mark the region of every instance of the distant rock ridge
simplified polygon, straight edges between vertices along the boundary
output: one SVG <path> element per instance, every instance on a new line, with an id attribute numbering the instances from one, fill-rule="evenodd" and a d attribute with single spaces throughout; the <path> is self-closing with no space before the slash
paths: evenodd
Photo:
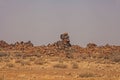
<path id="1" fill-rule="evenodd" d="M 6 42 L 2 40 L 0 42 L 0 48 L 5 48 L 9 50 L 10 49 L 22 50 L 22 49 L 31 47 L 35 46 L 31 43 L 31 41 L 26 42 L 20 41 L 22 42 L 17 42 L 13 44 L 9 44 Z"/>
<path id="2" fill-rule="evenodd" d="M 68 54 L 66 55 L 71 54 L 75 54 L 79 55 L 83 53 L 92 54 L 97 53 L 104 54 L 119 53 L 120 53 L 120 46 L 111 45 L 107 44 L 104 46 L 98 46 L 94 43 L 88 43 L 85 48 L 81 47 L 78 45 L 72 45 L 70 42 L 70 38 L 68 34 L 69 33 L 64 33 L 60 35 L 60 40 L 55 42 L 51 44 L 49 44 L 46 46 L 34 46 L 31 41 L 23 42 L 24 41 L 13 43 L 15 44 L 9 44 L 6 42 L 2 40 L 0 42 L 0 51 L 5 51 L 9 52 L 12 51 L 17 52 L 28 53 L 32 54 L 30 53 L 38 53 L 46 55 L 52 55 L 52 56 L 56 55 L 60 55 L 62 56 Z"/>

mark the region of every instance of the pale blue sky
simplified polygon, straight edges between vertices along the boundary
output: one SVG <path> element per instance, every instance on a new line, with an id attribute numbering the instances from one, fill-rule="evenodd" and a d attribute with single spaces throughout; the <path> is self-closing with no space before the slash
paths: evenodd
<path id="1" fill-rule="evenodd" d="M 9 43 L 19 41 L 26 41 L 30 40 L 36 45 L 40 45 L 45 44 L 52 43 L 58 40 L 59 40 L 59 35 L 64 32 L 68 32 L 70 36 L 71 42 L 73 44 L 78 44 L 82 46 L 83 46 L 90 42 L 93 42 L 99 45 L 103 45 L 108 43 L 111 44 L 120 45 L 120 0 L 0 0 L 0 39 L 9 42 Z"/>

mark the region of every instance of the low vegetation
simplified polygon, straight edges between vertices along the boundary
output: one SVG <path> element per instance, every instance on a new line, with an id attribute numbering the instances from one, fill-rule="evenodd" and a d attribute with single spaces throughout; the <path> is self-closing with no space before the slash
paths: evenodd
<path id="1" fill-rule="evenodd" d="M 72 62 L 71 66 L 72 64 L 72 69 L 78 69 L 79 67 L 78 63 L 74 62 Z"/>
<path id="2" fill-rule="evenodd" d="M 59 68 L 64 69 L 68 67 L 66 64 L 62 63 L 55 63 L 57 64 L 53 65 L 53 68 Z"/>
<path id="3" fill-rule="evenodd" d="M 89 72 L 85 72 L 80 74 L 76 77 L 86 78 L 95 77 L 97 76 L 93 73 Z"/>

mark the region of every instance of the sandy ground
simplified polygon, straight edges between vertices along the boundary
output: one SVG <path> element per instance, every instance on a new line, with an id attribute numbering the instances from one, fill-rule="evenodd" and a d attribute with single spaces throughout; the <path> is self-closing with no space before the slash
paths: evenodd
<path id="1" fill-rule="evenodd" d="M 20 59 L 24 62 L 20 62 L 15 59 L 12 59 L 7 62 L 0 61 L 0 80 L 120 80 L 120 63 L 113 63 L 98 61 L 97 60 L 95 61 L 84 60 L 76 59 L 68 59 L 56 57 L 46 57 L 48 58 L 44 58 L 40 59 L 38 58 L 34 58 Z M 26 64 L 25 62 L 26 61 Z"/>

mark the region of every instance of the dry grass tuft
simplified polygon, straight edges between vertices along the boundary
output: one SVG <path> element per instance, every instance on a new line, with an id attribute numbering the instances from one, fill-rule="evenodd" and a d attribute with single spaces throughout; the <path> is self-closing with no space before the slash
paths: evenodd
<path id="1" fill-rule="evenodd" d="M 79 67 L 79 66 L 76 62 L 72 62 L 72 69 L 78 69 Z"/>
<path id="2" fill-rule="evenodd" d="M 112 53 L 110 57 L 109 57 L 112 62 L 116 62 L 120 63 L 120 53 Z"/>
<path id="3" fill-rule="evenodd" d="M 38 59 L 34 61 L 34 64 L 40 65 L 44 65 L 46 62 L 46 61 L 42 59 Z"/>
<path id="4" fill-rule="evenodd" d="M 21 59 L 17 59 L 16 58 L 15 63 L 21 63 L 22 60 Z"/>
<path id="5" fill-rule="evenodd" d="M 64 69 L 68 67 L 66 64 L 60 63 L 58 63 L 52 66 L 55 68 L 59 68 Z"/>
<path id="6" fill-rule="evenodd" d="M 30 61 L 26 60 L 23 60 L 20 62 L 22 66 L 29 65 L 31 65 Z"/>
<path id="7" fill-rule="evenodd" d="M 35 61 L 36 59 L 37 58 L 33 56 L 32 58 L 31 56 L 29 60 L 31 61 Z"/>
<path id="8" fill-rule="evenodd" d="M 6 53 L 0 52 L 0 57 L 4 57 L 8 56 L 8 53 Z"/>
<path id="9" fill-rule="evenodd" d="M 93 73 L 87 72 L 85 72 L 78 75 L 78 77 L 84 78 L 95 77 L 97 76 Z"/>
<path id="10" fill-rule="evenodd" d="M 9 63 L 5 65 L 8 67 L 11 68 L 15 66 L 13 63 Z"/>

